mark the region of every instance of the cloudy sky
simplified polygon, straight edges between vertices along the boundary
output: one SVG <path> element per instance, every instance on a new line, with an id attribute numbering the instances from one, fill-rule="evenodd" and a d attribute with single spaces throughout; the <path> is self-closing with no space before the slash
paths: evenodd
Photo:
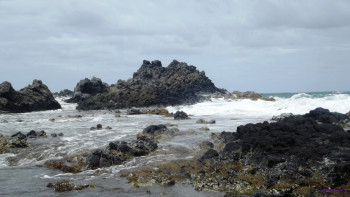
<path id="1" fill-rule="evenodd" d="M 270 92 L 329 91 L 350 91 L 350 0 L 237 0 L 149 0 L 145 1 L 101 0 L 62 0 L 58 1 L 42 0 L 0 0 L 0 81 L 10 81 L 17 90 L 29 84 L 34 78 L 41 79 L 54 92 L 65 88 L 72 89 L 80 79 L 95 76 L 110 84 L 116 83 L 118 79 L 128 79 L 140 67 L 143 59 L 152 60 L 159 59 L 165 67 L 174 59 L 196 66 L 200 70 L 204 70 L 217 86 L 230 90 Z"/>

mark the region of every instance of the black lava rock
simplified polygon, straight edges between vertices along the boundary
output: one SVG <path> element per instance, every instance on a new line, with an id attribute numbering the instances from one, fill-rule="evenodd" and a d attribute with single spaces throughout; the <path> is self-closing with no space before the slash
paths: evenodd
<path id="1" fill-rule="evenodd" d="M 140 137 L 134 140 L 129 143 L 124 141 L 120 141 L 110 142 L 108 146 L 104 149 L 97 149 L 92 152 L 86 159 L 86 165 L 88 169 L 94 169 L 102 167 L 106 167 L 114 165 L 118 165 L 127 160 L 128 158 L 133 157 L 143 156 L 148 154 L 154 151 L 158 147 L 155 141 L 145 137 Z"/>
<path id="2" fill-rule="evenodd" d="M 125 81 L 119 80 L 116 84 L 111 86 L 107 92 L 97 94 L 79 102 L 77 109 L 85 110 L 106 109 L 112 109 L 138 107 L 144 107 L 162 105 L 166 106 L 171 105 L 188 104 L 197 102 L 205 98 L 199 94 L 206 93 L 222 92 L 225 90 L 218 89 L 205 74 L 204 72 L 199 72 L 194 66 L 190 66 L 185 63 L 179 62 L 175 60 L 167 67 L 163 67 L 160 61 L 156 60 L 151 62 L 144 60 L 142 65 L 138 71 L 133 74 L 133 78 Z"/>
<path id="3" fill-rule="evenodd" d="M 84 79 L 79 81 L 76 86 L 74 90 L 74 94 L 73 97 L 67 100 L 66 101 L 66 102 L 71 103 L 77 103 L 82 101 L 92 96 L 97 94 L 106 92 L 109 90 L 109 86 L 107 83 L 103 83 L 100 78 L 93 77 L 91 80 L 87 78 Z"/>
<path id="4" fill-rule="evenodd" d="M 19 91 L 15 91 L 10 83 L 5 81 L 0 86 L 0 111 L 4 111 L 9 112 L 18 113 L 47 110 L 61 109 L 61 105 L 55 100 L 51 92 L 46 85 L 41 82 L 43 81 L 37 80 L 33 80 L 33 84 L 24 88 Z"/>
<path id="5" fill-rule="evenodd" d="M 174 115 L 174 119 L 176 120 L 189 119 L 188 115 L 184 112 L 182 111 L 177 111 Z"/>

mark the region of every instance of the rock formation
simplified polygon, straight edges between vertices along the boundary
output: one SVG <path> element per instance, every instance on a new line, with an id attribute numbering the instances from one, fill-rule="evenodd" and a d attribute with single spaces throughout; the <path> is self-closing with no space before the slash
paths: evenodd
<path id="1" fill-rule="evenodd" d="M 253 91 L 239 92 L 241 91 L 235 91 L 231 93 L 227 91 L 222 93 L 221 92 L 210 95 L 214 98 L 220 98 L 236 100 L 239 99 L 243 99 L 260 100 L 270 101 L 274 101 L 276 100 L 272 97 L 268 98 L 264 98 L 263 96 Z"/>
<path id="2" fill-rule="evenodd" d="M 73 97 L 65 101 L 71 103 L 75 103 L 80 102 L 90 97 L 99 93 L 103 93 L 108 91 L 109 87 L 110 86 L 106 83 L 103 83 L 100 78 L 93 77 L 91 80 L 87 78 L 84 79 L 79 81 L 75 87 Z"/>
<path id="3" fill-rule="evenodd" d="M 125 81 L 119 80 L 116 84 L 111 86 L 108 92 L 97 94 L 79 102 L 77 109 L 85 110 L 106 109 L 128 108 L 135 107 L 143 107 L 161 105 L 167 106 L 169 105 L 188 104 L 197 102 L 204 98 L 199 94 L 204 93 L 224 92 L 224 90 L 218 89 L 205 74 L 203 71 L 199 72 L 194 66 L 190 66 L 185 63 L 179 62 L 175 60 L 167 67 L 163 67 L 160 61 L 156 60 L 151 62 L 144 60 L 140 69 L 132 75 L 134 77 Z"/>
<path id="4" fill-rule="evenodd" d="M 205 142 L 209 146 L 201 146 L 207 149 L 198 159 L 173 161 L 146 169 L 126 174 L 130 182 L 134 184 L 147 184 L 162 177 L 168 180 L 182 180 L 189 179 L 196 190 L 208 189 L 226 192 L 228 196 L 239 196 L 243 195 L 256 196 L 324 196 L 324 188 L 341 189 L 348 190 L 350 179 L 350 131 L 344 131 L 342 126 L 349 123 L 349 117 L 339 113 L 331 113 L 328 109 L 317 108 L 304 115 L 287 116 L 270 123 L 266 122 L 241 126 L 237 127 L 237 132 L 224 132 L 212 135 L 215 145 Z"/>
<path id="5" fill-rule="evenodd" d="M 59 91 L 61 92 L 57 92 L 53 93 L 54 96 L 63 97 L 72 97 L 74 94 L 74 92 L 70 90 L 66 89 L 63 90 Z"/>
<path id="6" fill-rule="evenodd" d="M 60 109 L 61 107 L 59 103 L 55 100 L 51 92 L 45 84 L 43 84 L 41 80 L 34 80 L 32 84 L 24 88 L 19 91 L 15 91 L 10 83 L 6 81 L 0 84 L 0 111 L 18 113 L 36 111 L 49 110 Z"/>

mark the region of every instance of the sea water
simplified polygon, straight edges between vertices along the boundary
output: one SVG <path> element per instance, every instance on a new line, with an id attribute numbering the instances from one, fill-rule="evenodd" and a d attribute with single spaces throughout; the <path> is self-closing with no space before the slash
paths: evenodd
<path id="1" fill-rule="evenodd" d="M 63 102 L 64 98 L 57 98 L 63 109 L 39 112 L 12 114 L 0 114 L 0 134 L 9 135 L 19 132 L 26 133 L 32 130 L 40 131 L 44 130 L 47 134 L 48 138 L 28 139 L 31 146 L 21 153 L 17 154 L 0 154 L 0 196 L 146 196 L 151 196 L 145 191 L 150 190 L 152 196 L 224 196 L 220 193 L 207 191 L 197 192 L 188 183 L 180 184 L 170 187 L 161 187 L 157 185 L 137 188 L 127 183 L 126 179 L 120 177 L 120 171 L 128 169 L 129 170 L 178 159 L 192 158 L 199 149 L 199 143 L 204 140 L 210 140 L 210 134 L 225 131 L 235 132 L 237 127 L 249 123 L 255 123 L 270 120 L 272 116 L 279 115 L 283 113 L 304 114 L 318 107 L 326 108 L 333 112 L 346 113 L 350 111 L 350 92 L 323 92 L 319 93 L 297 93 L 263 94 L 264 97 L 273 97 L 277 100 L 273 102 L 264 100 L 253 101 L 248 99 L 236 100 L 213 99 L 205 102 L 189 105 L 166 107 L 170 112 L 183 111 L 190 115 L 191 119 L 183 120 L 176 120 L 172 118 L 158 115 L 126 115 L 123 110 L 120 118 L 115 118 L 116 112 L 107 110 L 91 111 L 75 111 L 76 104 L 70 104 Z M 110 142 L 118 140 L 130 141 L 134 139 L 136 134 L 142 131 L 146 127 L 153 124 L 170 124 L 179 129 L 180 134 L 172 138 L 159 141 L 159 148 L 153 153 L 147 156 L 135 158 L 124 164 L 96 170 L 89 170 L 76 174 L 67 173 L 42 167 L 46 161 L 72 156 L 107 146 Z M 82 191 L 75 191 L 63 193 L 58 193 L 46 187 L 47 183 L 60 181 L 69 180 L 76 184 L 95 184 L 97 188 L 89 188 Z M 196 121 L 201 118 L 207 120 L 215 119 L 217 124 L 196 124 Z M 104 128 L 109 126 L 113 129 L 89 130 L 98 124 L 102 124 Z M 64 133 L 63 137 L 54 138 L 49 135 L 53 133 Z M 208 127 L 211 131 L 201 131 L 199 127 Z"/>

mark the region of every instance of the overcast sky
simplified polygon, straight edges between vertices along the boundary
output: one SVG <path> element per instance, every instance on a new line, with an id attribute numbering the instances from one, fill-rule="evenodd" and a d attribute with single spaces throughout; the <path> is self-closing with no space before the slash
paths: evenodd
<path id="1" fill-rule="evenodd" d="M 95 76 L 110 84 L 116 83 L 118 79 L 128 79 L 140 66 L 143 60 L 160 60 L 165 67 L 174 59 L 196 66 L 200 70 L 204 70 L 206 74 L 218 87 L 231 90 L 266 92 L 289 92 L 312 91 L 350 91 L 350 0 L 344 0 L 214 0 L 149 0 L 145 1 L 103 0 L 62 0 L 58 1 L 44 0 L 0 0 L 0 81 L 10 81 L 17 90 L 31 83 L 34 78 L 41 79 L 54 92 L 65 88 L 73 89 L 80 79 Z"/>

